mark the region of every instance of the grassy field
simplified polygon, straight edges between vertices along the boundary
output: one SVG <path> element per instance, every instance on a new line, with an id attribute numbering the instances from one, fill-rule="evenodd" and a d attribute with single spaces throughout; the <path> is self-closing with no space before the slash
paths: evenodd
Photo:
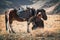
<path id="1" fill-rule="evenodd" d="M 32 24 L 30 24 L 30 29 L 30 33 L 27 33 L 26 31 L 27 27 L 25 26 L 27 26 L 27 22 L 19 22 L 15 20 L 15 22 L 14 20 L 12 24 L 13 28 L 13 30 L 17 33 L 15 34 L 10 34 L 6 32 L 5 25 L 5 16 L 4 15 L 0 15 L 0 40 L 60 40 L 60 15 L 48 15 L 47 14 L 48 18 L 45 22 L 44 20 L 44 27 L 45 25 L 44 29 L 38 28 L 36 30 L 32 30 L 31 27 L 32 29 Z"/>

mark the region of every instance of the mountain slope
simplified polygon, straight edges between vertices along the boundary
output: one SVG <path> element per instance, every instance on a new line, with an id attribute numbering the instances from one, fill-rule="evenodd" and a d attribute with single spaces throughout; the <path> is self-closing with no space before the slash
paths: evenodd
<path id="1" fill-rule="evenodd" d="M 56 13 L 54 14 L 59 13 L 60 13 L 60 0 L 1 0 L 0 3 L 0 12 L 3 12 L 5 9 L 10 8 L 15 8 L 16 7 L 17 8 L 22 5 L 28 5 L 33 7 L 37 9 L 39 8 L 42 9 L 40 8 L 48 9 L 56 5 L 57 4 L 58 4 L 51 13 Z"/>

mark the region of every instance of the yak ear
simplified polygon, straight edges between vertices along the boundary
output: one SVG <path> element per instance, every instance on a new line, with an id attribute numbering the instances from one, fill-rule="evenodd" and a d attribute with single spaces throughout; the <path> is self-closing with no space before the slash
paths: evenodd
<path id="1" fill-rule="evenodd" d="M 15 12 L 17 13 L 17 10 L 15 8 L 14 11 Z"/>
<path id="2" fill-rule="evenodd" d="M 44 20 L 48 20 L 47 19 L 46 11 L 43 9 L 41 9 L 42 13 L 42 17 Z"/>

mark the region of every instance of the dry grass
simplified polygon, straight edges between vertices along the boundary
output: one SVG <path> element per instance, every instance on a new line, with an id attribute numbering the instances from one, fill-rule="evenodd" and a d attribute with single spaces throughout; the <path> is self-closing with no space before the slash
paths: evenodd
<path id="1" fill-rule="evenodd" d="M 60 40 L 58 37 L 60 37 L 60 15 L 48 15 L 48 20 L 46 21 L 44 21 L 45 26 L 44 29 L 38 28 L 36 30 L 32 30 L 31 27 L 32 29 L 32 24 L 30 24 L 30 31 L 32 33 L 27 33 L 26 31 L 27 27 L 25 26 L 27 26 L 27 22 L 19 22 L 15 20 L 15 22 L 14 20 L 12 24 L 13 28 L 13 30 L 18 34 L 10 34 L 6 33 L 5 26 L 5 16 L 4 15 L 0 15 L 0 40 L 41 40 L 39 39 L 44 40 L 49 40 L 47 39 L 53 40 L 51 39 L 56 40 L 54 39 L 59 40 Z M 50 38 L 50 37 L 54 37 L 52 38 Z M 48 39 L 47 37 L 48 37 L 49 37 Z"/>

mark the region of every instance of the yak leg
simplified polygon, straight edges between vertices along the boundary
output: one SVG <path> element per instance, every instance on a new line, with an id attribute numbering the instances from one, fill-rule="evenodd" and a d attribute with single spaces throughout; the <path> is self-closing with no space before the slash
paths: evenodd
<path id="1" fill-rule="evenodd" d="M 9 23 L 9 21 L 7 21 L 7 22 L 6 26 L 7 25 L 6 30 L 9 34 L 9 28 L 10 30 L 9 26 L 10 28 Z"/>
<path id="2" fill-rule="evenodd" d="M 28 19 L 27 22 L 27 32 L 29 33 L 30 32 L 29 29 L 30 22 L 31 22 L 33 17 L 32 17 Z"/>
<path id="3" fill-rule="evenodd" d="M 27 21 L 27 32 L 30 33 L 29 28 L 29 21 Z"/>
<path id="4" fill-rule="evenodd" d="M 12 27 L 12 24 L 10 24 L 10 33 L 15 33 L 15 32 Z"/>
<path id="5" fill-rule="evenodd" d="M 9 34 L 9 28 L 10 30 L 9 26 L 10 28 L 9 21 L 9 14 L 5 14 L 5 18 L 6 24 L 6 30 Z"/>
<path id="6" fill-rule="evenodd" d="M 10 33 L 15 33 L 12 27 L 13 18 L 12 15 L 9 19 L 9 24 L 10 22 L 9 26 L 10 24 Z"/>

